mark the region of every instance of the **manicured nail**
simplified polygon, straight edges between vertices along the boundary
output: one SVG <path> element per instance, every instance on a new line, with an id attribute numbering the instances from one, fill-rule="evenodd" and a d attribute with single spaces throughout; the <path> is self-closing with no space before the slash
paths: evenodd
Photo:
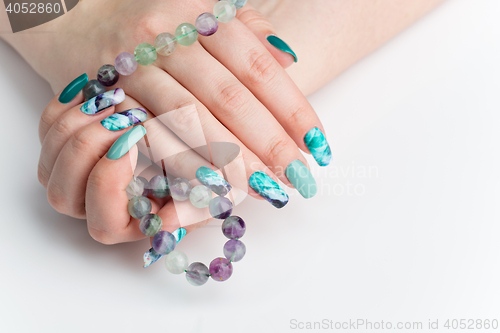
<path id="1" fill-rule="evenodd" d="M 113 131 L 117 131 L 134 125 L 143 122 L 147 119 L 147 115 L 146 111 L 140 108 L 136 108 L 114 114 L 102 120 L 101 123 L 106 129 Z"/>
<path id="2" fill-rule="evenodd" d="M 145 253 L 143 258 L 144 262 L 144 268 L 148 267 L 164 256 L 160 254 L 159 254 L 152 248 Z M 176 240 L 177 244 L 183 239 L 186 234 L 186 229 L 182 228 L 178 228 L 173 232 L 172 233 Z"/>
<path id="3" fill-rule="evenodd" d="M 64 104 L 68 103 L 75 98 L 76 95 L 81 91 L 88 81 L 88 77 L 86 73 L 84 73 L 75 79 L 67 86 L 65 88 L 61 93 L 59 97 L 59 102 Z"/>
<path id="4" fill-rule="evenodd" d="M 306 199 L 311 198 L 317 194 L 317 186 L 316 182 L 309 169 L 299 160 L 295 160 L 289 164 L 285 171 L 285 174 L 288 179 L 301 195 Z"/>
<path id="5" fill-rule="evenodd" d="M 285 191 L 270 177 L 262 171 L 257 171 L 250 176 L 249 183 L 250 187 L 253 189 L 261 196 L 275 207 L 280 208 L 284 207 L 288 202 L 289 198 Z"/>
<path id="6" fill-rule="evenodd" d="M 120 103 L 125 100 L 125 92 L 120 88 L 116 88 L 118 89 L 111 90 L 104 93 L 96 96 L 90 99 L 82 105 L 81 110 L 83 113 L 91 115 L 96 114 L 112 106 Z"/>
<path id="7" fill-rule="evenodd" d="M 143 126 L 139 125 L 134 127 L 119 137 L 111 147 L 108 152 L 107 157 L 110 159 L 115 160 L 120 158 L 124 156 L 141 138 L 145 136 L 147 130 Z"/>
<path id="8" fill-rule="evenodd" d="M 294 58 L 294 62 L 297 62 L 298 60 L 297 56 L 294 51 L 290 48 L 288 44 L 278 37 L 274 35 L 269 35 L 267 38 L 268 42 L 275 47 L 280 50 L 287 53 L 291 54 Z"/>
<path id="9" fill-rule="evenodd" d="M 327 166 L 331 162 L 332 156 L 331 152 L 330 147 L 323 133 L 317 128 L 313 128 L 305 135 L 304 140 L 305 144 L 318 164 L 318 165 L 323 166 Z"/>
<path id="10" fill-rule="evenodd" d="M 225 196 L 232 188 L 230 184 L 221 176 L 214 171 L 207 167 L 203 166 L 196 171 L 196 177 L 202 184 L 206 186 L 215 193 L 220 196 Z"/>

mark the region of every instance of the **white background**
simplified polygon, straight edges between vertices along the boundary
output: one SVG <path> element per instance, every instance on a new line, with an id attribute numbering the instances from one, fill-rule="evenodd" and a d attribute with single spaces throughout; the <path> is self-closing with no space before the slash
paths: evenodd
<path id="1" fill-rule="evenodd" d="M 290 204 L 278 211 L 265 202 L 247 200 L 234 211 L 246 220 L 249 228 L 243 240 L 247 246 L 247 256 L 235 266 L 234 275 L 225 283 L 210 281 L 202 287 L 190 286 L 183 277 L 168 273 L 161 262 L 147 269 L 142 269 L 142 253 L 149 248 L 148 241 L 112 246 L 100 245 L 89 237 L 84 222 L 59 215 L 48 205 L 43 187 L 37 182 L 36 172 L 39 150 L 37 129 L 40 112 L 53 95 L 48 85 L 8 46 L 0 42 L 1 159 L 0 288 L 0 332 L 229 332 L 289 332 L 292 318 L 302 322 L 328 320 L 336 322 L 363 319 L 374 322 L 422 322 L 425 329 L 430 318 L 442 327 L 446 319 L 500 319 L 500 213 L 500 63 L 500 1 L 453 0 L 445 4 L 309 98 L 327 129 L 335 160 L 328 169 L 319 169 L 310 159 L 322 193 L 308 202 L 292 192 Z M 224 240 L 218 222 L 187 237 L 178 246 L 194 261 L 208 262 L 221 254 Z"/>

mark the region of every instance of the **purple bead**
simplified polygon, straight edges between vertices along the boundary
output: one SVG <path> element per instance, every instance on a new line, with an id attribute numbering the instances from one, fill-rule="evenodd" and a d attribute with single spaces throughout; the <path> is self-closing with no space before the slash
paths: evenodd
<path id="1" fill-rule="evenodd" d="M 116 70 L 114 66 L 112 65 L 106 64 L 108 65 L 103 65 L 98 71 L 97 75 L 97 79 L 102 85 L 107 86 L 113 86 L 117 82 L 119 78 L 119 74 Z"/>
<path id="2" fill-rule="evenodd" d="M 167 197 L 170 193 L 169 188 L 167 177 L 166 177 L 162 175 L 156 175 L 150 179 L 149 183 L 147 187 L 148 190 L 151 195 L 157 198 L 163 198 Z"/>
<path id="3" fill-rule="evenodd" d="M 148 196 L 150 192 L 148 186 L 149 188 L 149 182 L 143 177 L 140 176 L 135 178 L 139 179 L 138 180 L 142 182 L 144 186 L 144 190 L 142 195 L 146 197 Z"/>
<path id="4" fill-rule="evenodd" d="M 227 241 L 225 245 L 224 246 L 223 251 L 226 258 L 232 262 L 237 262 L 241 260 L 244 256 L 246 252 L 246 246 L 239 240 L 232 239 L 228 241 Z"/>
<path id="5" fill-rule="evenodd" d="M 203 263 L 197 262 L 195 262 L 190 265 L 189 266 L 186 271 L 186 277 L 189 283 L 195 286 L 200 286 L 204 284 L 208 281 L 209 275 L 210 274 L 208 269 Z"/>
<path id="6" fill-rule="evenodd" d="M 242 238 L 246 230 L 245 222 L 240 217 L 236 216 L 231 216 L 227 218 L 226 218 L 222 224 L 222 231 L 225 236 L 230 239 L 237 239 Z"/>
<path id="7" fill-rule="evenodd" d="M 162 255 L 166 255 L 175 249 L 176 244 L 176 240 L 174 236 L 169 232 L 165 231 L 161 231 L 157 233 L 156 234 L 152 240 L 152 246 L 154 250 L 158 253 Z"/>
<path id="8" fill-rule="evenodd" d="M 209 206 L 209 210 L 212 217 L 218 219 L 225 219 L 231 215 L 233 207 L 232 202 L 228 199 L 224 197 L 217 196 L 210 201 Z"/>
<path id="9" fill-rule="evenodd" d="M 209 271 L 212 278 L 216 281 L 225 281 L 231 277 L 233 270 L 233 266 L 229 260 L 225 258 L 220 257 L 215 259 L 210 263 L 209 267 Z"/>
<path id="10" fill-rule="evenodd" d="M 118 55 L 115 60 L 114 65 L 116 70 L 119 74 L 126 75 L 130 75 L 136 71 L 138 65 L 133 54 L 127 52 L 123 52 Z"/>
<path id="11" fill-rule="evenodd" d="M 209 36 L 214 34 L 218 29 L 218 21 L 214 15 L 210 13 L 204 13 L 200 15 L 199 15 L 197 19 L 196 20 L 195 26 L 199 34 L 205 36 Z"/>

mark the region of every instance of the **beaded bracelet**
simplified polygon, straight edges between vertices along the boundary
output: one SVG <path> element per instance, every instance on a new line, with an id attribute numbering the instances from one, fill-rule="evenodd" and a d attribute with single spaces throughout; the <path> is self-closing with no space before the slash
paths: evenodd
<path id="1" fill-rule="evenodd" d="M 231 201 L 224 196 L 231 190 L 231 186 L 220 176 L 209 168 L 201 167 L 196 174 L 197 178 L 203 185 L 192 187 L 191 183 L 186 178 L 175 178 L 171 182 L 167 176 L 158 175 L 153 177 L 149 182 L 143 177 L 133 177 L 126 189 L 129 198 L 128 209 L 131 216 L 140 220 L 139 227 L 142 233 L 148 237 L 152 237 L 152 248 L 144 254 L 144 268 L 149 266 L 165 255 L 165 265 L 168 271 L 174 274 L 186 273 L 186 277 L 189 283 L 195 286 L 199 286 L 205 284 L 210 276 L 216 281 L 225 281 L 232 275 L 233 269 L 232 262 L 240 261 L 246 253 L 246 246 L 238 239 L 243 236 L 246 230 L 245 222 L 239 216 L 231 216 L 233 208 Z M 177 244 L 186 234 L 186 230 L 181 227 L 171 233 L 167 231 L 161 231 L 163 225 L 161 217 L 156 214 L 151 214 L 152 205 L 146 195 L 151 195 L 158 198 L 164 198 L 169 195 L 175 200 L 182 201 L 189 199 L 193 206 L 200 208 L 209 207 L 210 214 L 213 218 L 225 220 L 222 224 L 222 232 L 230 240 L 225 243 L 223 250 L 225 258 L 221 257 L 215 258 L 208 267 L 202 263 L 198 262 L 189 263 L 187 256 L 181 251 L 174 250 Z M 218 195 L 213 198 L 212 191 Z"/>
<path id="2" fill-rule="evenodd" d="M 97 80 L 89 80 L 82 90 L 86 101 L 105 92 L 107 87 L 115 85 L 118 81 L 121 74 L 127 76 L 135 72 L 139 64 L 145 66 L 150 65 L 156 61 L 158 54 L 165 56 L 171 55 L 176 49 L 178 44 L 185 46 L 190 46 L 197 40 L 198 35 L 207 36 L 213 35 L 218 29 L 218 22 L 226 23 L 231 21 L 236 15 L 236 11 L 241 8 L 246 4 L 247 0 L 227 0 L 216 3 L 213 10 L 213 14 L 206 12 L 198 16 L 194 25 L 187 23 L 183 23 L 178 26 L 175 31 L 175 36 L 167 32 L 159 34 L 155 39 L 154 44 L 144 43 L 139 44 L 135 49 L 134 54 L 127 52 L 122 52 L 115 58 L 114 65 L 107 64 L 102 66 L 97 73 Z"/>

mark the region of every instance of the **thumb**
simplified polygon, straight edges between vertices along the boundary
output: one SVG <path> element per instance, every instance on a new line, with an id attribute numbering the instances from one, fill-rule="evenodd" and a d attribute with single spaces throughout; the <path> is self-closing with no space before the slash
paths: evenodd
<path id="1" fill-rule="evenodd" d="M 247 26 L 257 37 L 268 50 L 280 64 L 284 69 L 290 66 L 295 62 L 297 62 L 297 56 L 290 46 L 277 36 L 274 28 L 267 18 L 248 4 L 237 11 L 237 18 Z"/>

